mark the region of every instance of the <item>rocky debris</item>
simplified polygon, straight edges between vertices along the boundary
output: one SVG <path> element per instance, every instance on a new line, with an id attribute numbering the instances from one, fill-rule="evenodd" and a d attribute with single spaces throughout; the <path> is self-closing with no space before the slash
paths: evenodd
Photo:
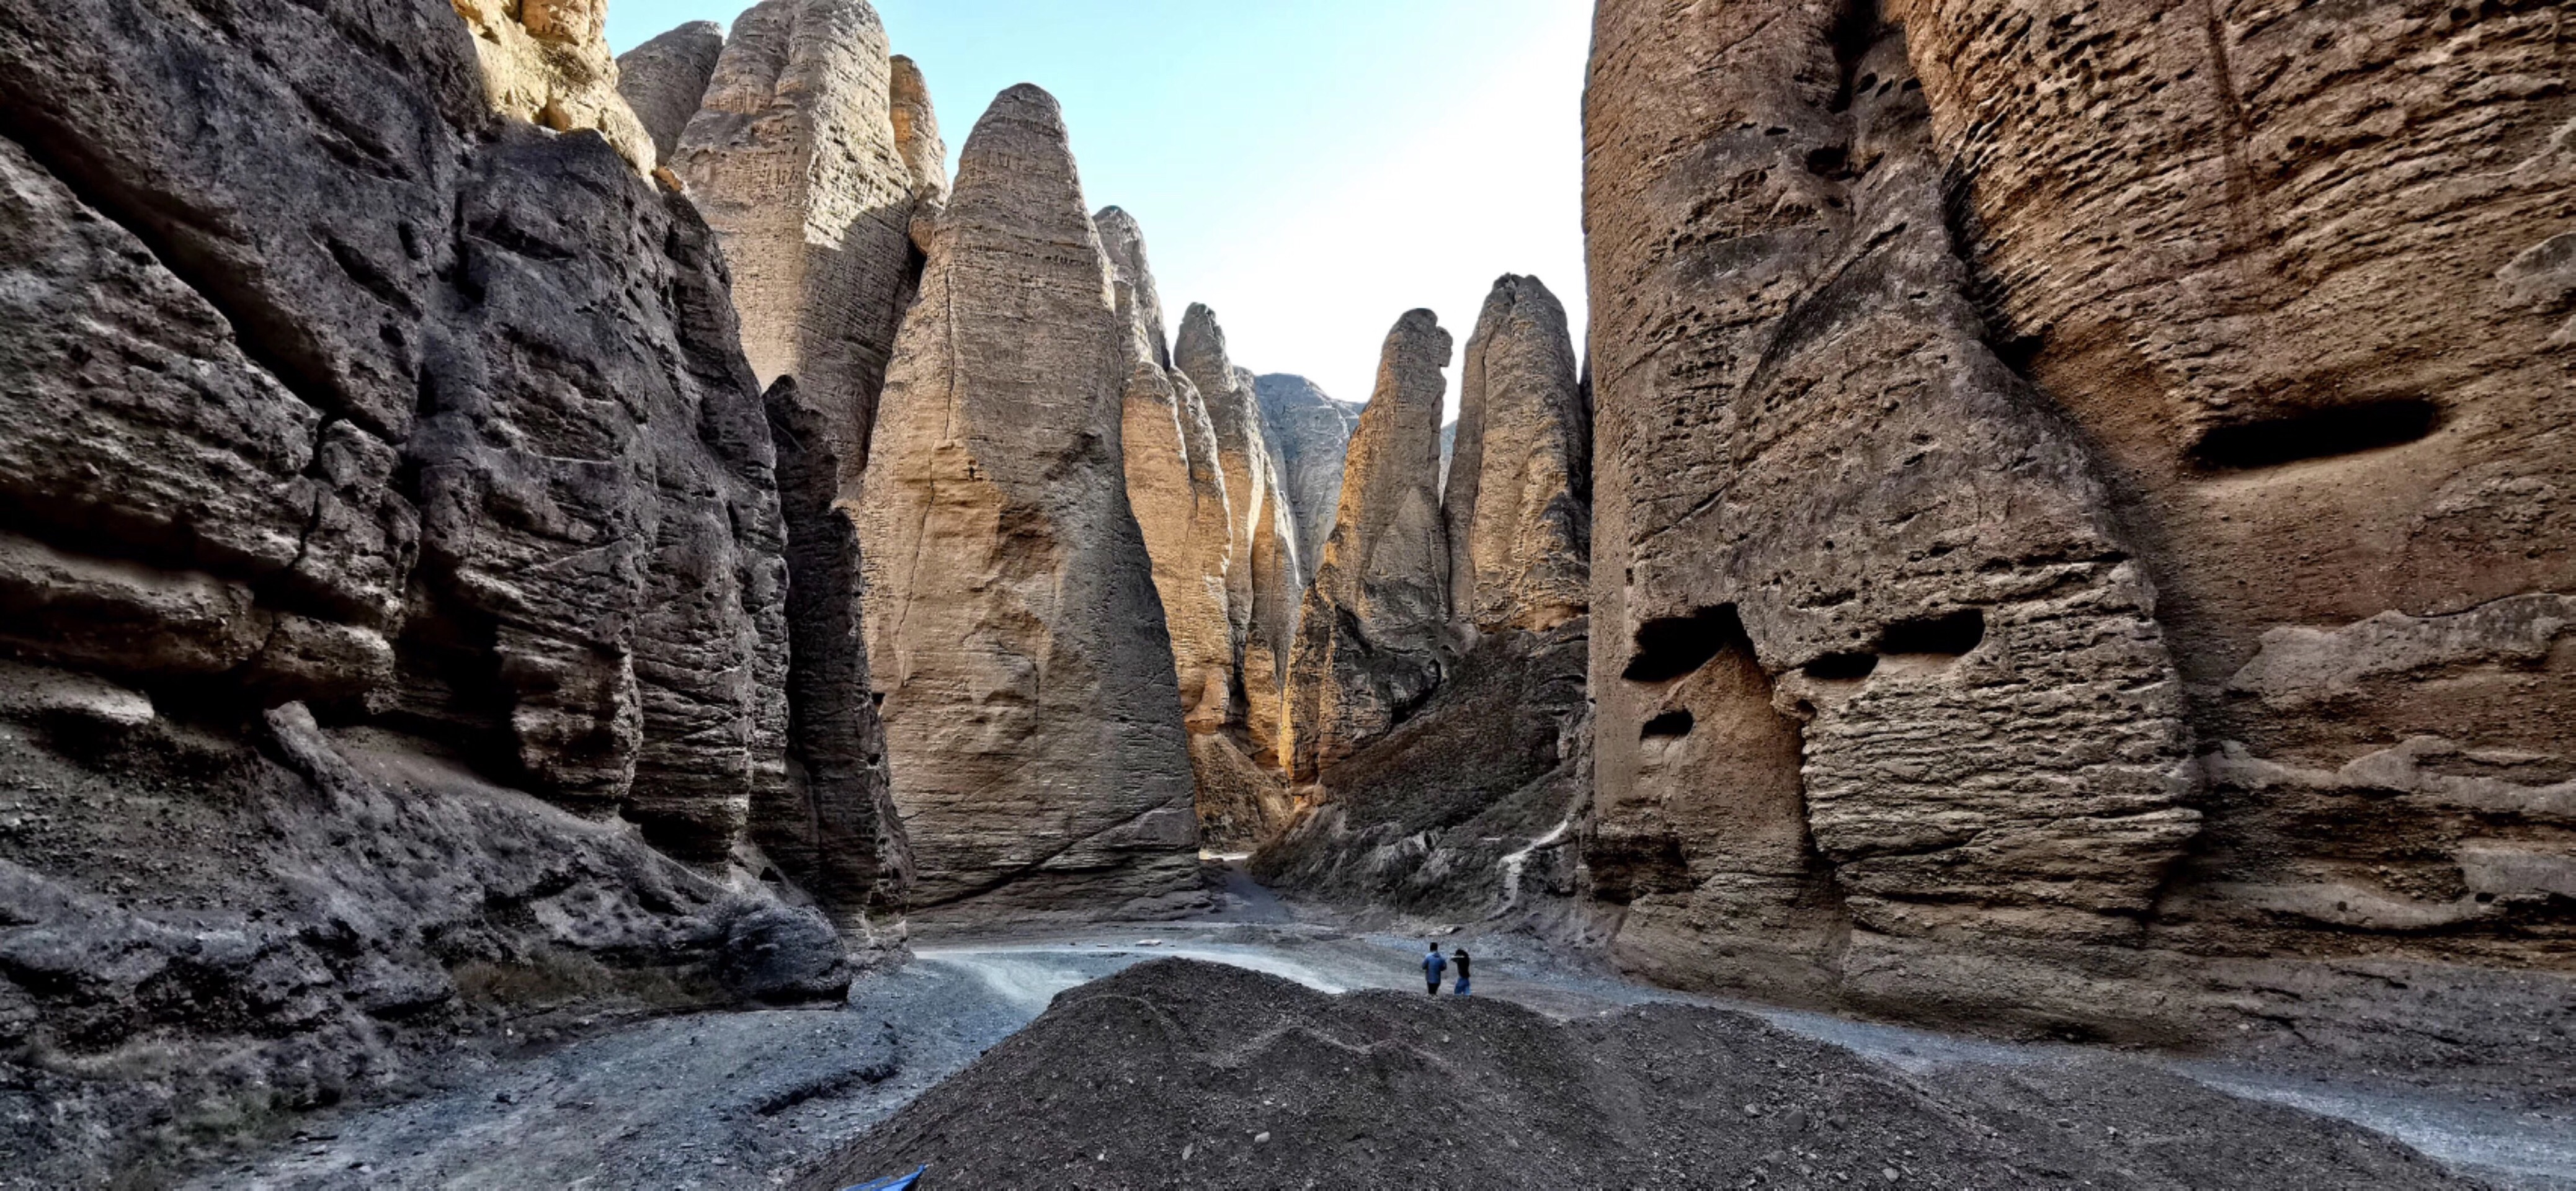
<path id="1" fill-rule="evenodd" d="M 768 425 L 741 349 L 713 236 L 685 199 L 659 191 L 599 129 L 546 130 L 492 105 L 493 27 L 436 0 L 317 0 L 249 26 L 224 2 L 69 0 L 0 11 L 0 306 L 0 508 L 0 632 L 13 659 L 51 675 L 7 718 L 29 737 L 0 837 L 25 897 L 0 915 L 0 951 L 66 953 L 0 973 L 0 1007 L 26 1087 L 72 1080 L 27 1162 L 84 1169 L 161 1112 L 206 1112 L 209 1136 L 331 1096 L 377 1094 L 371 1071 L 405 1016 L 466 967 L 571 1011 L 660 997 L 686 969 L 711 1000 L 809 991 L 830 980 L 830 930 L 755 882 L 730 887 L 754 806 L 778 806 L 789 783 L 785 543 Z M 287 748 L 279 710 L 300 701 L 327 730 L 438 773 L 349 794 L 302 743 L 282 771 L 253 753 Z M 528 3 L 505 15 L 555 69 L 584 61 L 598 28 L 585 6 Z M 605 923 L 560 970 L 541 940 L 595 916 Z M 251 931 L 238 958 L 203 959 L 223 931 Z M 751 961 L 708 967 L 736 924 Z M 706 866 L 685 897 L 666 854 Z M 98 1060 L 139 1046 L 165 1057 L 143 1068 Z M 468 785 L 515 810 L 440 800 Z M 186 897 L 134 914 L 181 873 Z M 234 1098 L 196 1104 L 201 1072 Z"/>
<path id="2" fill-rule="evenodd" d="M 1524 911 L 1561 912 L 1575 893 L 1576 820 L 1589 800 L 1585 674 L 1588 622 L 1578 619 L 1539 632 L 1508 628 L 1482 638 L 1458 660 L 1444 682 L 1412 717 L 1322 772 L 1305 793 L 1308 806 L 1253 855 L 1249 871 L 1267 885 L 1378 920 L 1405 915 L 1464 922 Z"/>
<path id="3" fill-rule="evenodd" d="M 1301 609 L 1290 680 L 1294 775 L 1306 781 L 1409 716 L 1440 682 L 1453 648 L 1448 638 L 1448 555 L 1436 484 L 1438 432 L 1452 339 L 1428 310 L 1403 314 L 1385 341 L 1376 388 L 1351 439 L 1335 523 Z"/>
<path id="4" fill-rule="evenodd" d="M 1266 438 L 1251 373 L 1233 365 L 1213 310 L 1194 303 L 1186 311 L 1175 350 L 1176 364 L 1200 391 L 1215 429 L 1234 523 L 1233 554 L 1227 574 L 1229 610 L 1235 641 L 1240 702 L 1232 721 L 1245 727 L 1252 757 L 1265 764 L 1279 766 L 1285 743 L 1287 665 L 1301 594 L 1294 513 L 1282 488 L 1275 459 Z"/>
<path id="5" fill-rule="evenodd" d="M 693 21 L 671 29 L 617 57 L 618 91 L 649 134 L 661 161 L 668 163 L 676 152 L 682 130 L 698 111 L 724 45 L 723 29 L 712 21 Z"/>
<path id="6" fill-rule="evenodd" d="M 115 722 L 68 708 L 0 719 L 0 985 L 0 1144 L 12 1186 L 92 1186 L 211 1151 L 308 1110 L 406 1091 L 452 1052 L 517 1035 L 553 1034 L 602 1016 L 751 1000 L 837 1000 L 851 977 L 840 939 L 814 911 L 784 907 L 752 881 L 731 887 L 655 852 L 628 826 L 588 822 L 480 778 L 417 741 L 370 730 L 322 730 L 301 703 L 271 709 L 246 739 L 162 717 Z M 16 669 L 13 690 L 79 680 Z"/>
<path id="7" fill-rule="evenodd" d="M 1613 1 L 1599 12 L 1586 149 L 1599 443 L 1595 566 L 1596 823 L 1586 861 L 1638 944 L 1612 944 L 1633 961 L 1805 993 L 1834 950 L 1847 977 L 1887 978 L 1850 958 L 1896 936 L 2013 948 L 2012 939 L 2131 944 L 2199 823 L 2185 707 L 2148 584 L 2084 447 L 1989 346 L 1943 220 L 1944 173 L 1898 29 L 1838 33 L 1834 11 L 1761 4 L 1701 15 Z M 1978 1011 L 2044 1013 L 2029 994 Z"/>
<path id="8" fill-rule="evenodd" d="M 1165 613 L 1187 725 L 1195 733 L 1214 732 L 1226 724 L 1235 672 L 1226 583 L 1232 547 L 1228 494 L 1216 433 L 1196 386 L 1173 369 L 1140 226 L 1122 209 L 1108 206 L 1093 217 L 1114 270 L 1119 313 L 1128 328 L 1122 438 L 1128 499 L 1153 562 L 1154 584 Z M 1202 802 L 1209 777 L 1201 775 Z"/>
<path id="9" fill-rule="evenodd" d="M 858 515 L 868 577 L 866 624 L 871 676 L 882 697 L 893 793 L 913 851 L 916 908 L 951 919 L 1154 913 L 1197 898 L 1192 778 L 1171 646 L 1144 542 L 1128 503 L 1119 442 L 1132 325 L 1118 316 L 1108 261 L 1083 199 L 1065 125 L 1053 97 L 1026 84 L 1001 93 L 966 142 L 952 199 L 931 229 L 921 297 L 905 318 L 890 368 Z"/>
<path id="10" fill-rule="evenodd" d="M 2208 763 L 2207 824 L 2158 912 L 2158 938 L 2177 947 L 2340 955 L 2355 944 L 2452 962 L 2516 965 L 2576 940 L 2576 904 L 2553 892 L 2576 865 L 2568 807 L 2543 793 L 2576 777 L 2566 724 L 2576 701 L 2576 653 L 2534 653 L 2528 611 L 2576 591 L 2576 488 L 2571 488 L 2568 246 L 2576 243 L 2576 132 L 2570 124 L 2562 14 L 2545 6 L 2304 8 L 2286 19 L 2236 4 L 2178 26 L 2113 4 L 2069 8 L 2101 55 L 2062 36 L 2019 40 L 1974 5 L 1910 2 L 1890 8 L 1905 23 L 1943 162 L 1976 178 L 1957 215 L 1995 335 L 2100 454 L 2119 518 L 2154 530 L 2139 546 Z M 2117 129 L 2061 117 L 2114 91 L 2171 97 Z M 2310 667 L 2319 634 L 2341 639 L 2356 664 Z M 2382 648 L 2419 653 L 2401 669 L 2361 658 Z M 2036 166 L 2072 152 L 2100 158 L 2079 171 Z M 2499 817 L 2491 796 L 2525 807 Z"/>
<path id="11" fill-rule="evenodd" d="M 1358 417 L 1358 407 L 1332 399 L 1305 377 L 1275 373 L 1256 376 L 1254 386 L 1266 438 L 1278 460 L 1281 488 L 1295 520 L 1301 587 L 1310 582 L 1338 507 L 1347 444 Z"/>
<path id="12" fill-rule="evenodd" d="M 599 131 L 638 172 L 651 173 L 658 164 L 656 140 L 620 93 L 618 63 L 610 54 L 605 38 L 606 0 L 451 0 L 455 12 L 470 26 L 488 101 L 494 111 L 560 132 L 582 129 Z"/>
<path id="13" fill-rule="evenodd" d="M 799 395 L 823 413 L 849 491 L 866 463 L 877 401 L 897 325 L 915 290 L 921 264 L 909 230 L 917 210 L 943 186 L 917 174 L 926 146 L 906 146 L 905 135 L 937 137 L 917 72 L 907 69 L 899 86 L 882 24 L 867 0 L 761 0 L 739 16 L 670 166 L 721 239 L 742 328 L 743 348 L 762 384 L 794 375 Z"/>
<path id="14" fill-rule="evenodd" d="M 1167 958 L 1058 995 L 1045 1015 L 791 1185 L 822 1190 L 926 1162 L 939 1177 L 962 1185 L 1108 1187 L 1476 1185 L 1497 1187 L 1918 1186 L 2239 1186 L 2468 1187 L 2411 1149 L 2343 1123 L 2233 1097 L 2123 1059 L 2077 1058 L 2008 1067 L 1948 1067 L 1912 1075 L 1727 1010 L 1659 1004 L 1557 1022 L 1507 1000 L 1373 990 L 1333 996 L 1248 970 Z"/>
<path id="15" fill-rule="evenodd" d="M 1583 615 L 1588 605 L 1590 534 L 1590 412 L 1578 383 L 1576 359 L 1562 306 L 1537 278 L 1507 275 L 1496 282 L 1462 356 L 1460 418 L 1444 431 L 1442 504 L 1450 553 L 1451 607 L 1457 617 L 1487 632 L 1509 627 L 1541 631 Z"/>

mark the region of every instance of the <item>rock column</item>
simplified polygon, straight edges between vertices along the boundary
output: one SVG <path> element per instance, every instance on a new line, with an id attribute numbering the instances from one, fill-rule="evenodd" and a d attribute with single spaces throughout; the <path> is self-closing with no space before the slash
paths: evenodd
<path id="1" fill-rule="evenodd" d="M 1335 524 L 1302 605 L 1292 665 L 1292 771 L 1305 780 L 1391 728 L 1439 685 L 1448 658 L 1449 560 L 1437 486 L 1439 433 L 1452 339 L 1427 309 L 1402 315 L 1385 342 L 1374 392 L 1352 437 Z"/>
<path id="2" fill-rule="evenodd" d="M 1213 310 L 1195 303 L 1186 311 L 1175 354 L 1179 366 L 1203 394 L 1217 437 L 1227 481 L 1235 532 L 1233 557 L 1228 572 L 1229 611 L 1235 636 L 1240 703 L 1237 721 L 1246 726 L 1254 757 L 1270 764 L 1283 755 L 1287 661 L 1300 594 L 1294 518 L 1282 490 L 1273 453 L 1265 437 L 1251 375 L 1233 364 Z"/>
<path id="3" fill-rule="evenodd" d="M 1197 873 L 1192 776 L 1171 647 L 1143 538 L 1127 500 L 1120 446 L 1130 324 L 1118 316 L 1110 266 L 1085 205 L 1065 126 L 1053 98 L 1026 84 L 998 96 L 966 144 L 952 200 L 932 229 L 921 294 L 899 332 L 859 508 L 869 584 L 866 619 L 872 680 L 882 697 L 894 796 L 914 852 L 915 906 L 954 917 L 1154 913 L 1193 899 Z"/>
<path id="4" fill-rule="evenodd" d="M 1514 628 L 1545 630 L 1582 615 L 1588 604 L 1590 421 L 1562 306 L 1537 278 L 1507 275 L 1496 282 L 1463 355 L 1460 414 L 1443 494 L 1454 614 L 1484 631 Z"/>

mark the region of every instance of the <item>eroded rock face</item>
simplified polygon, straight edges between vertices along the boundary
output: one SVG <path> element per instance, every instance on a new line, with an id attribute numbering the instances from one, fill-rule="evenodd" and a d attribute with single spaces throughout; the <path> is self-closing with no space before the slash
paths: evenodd
<path id="1" fill-rule="evenodd" d="M 1171 369 L 1161 313 L 1139 226 L 1125 211 L 1109 206 L 1094 218 L 1113 268 L 1119 313 L 1128 331 L 1123 343 L 1127 370 L 1122 427 L 1127 494 L 1152 560 L 1155 587 L 1165 612 L 1188 726 L 1195 732 L 1215 731 L 1225 725 L 1235 673 L 1226 584 L 1232 546 L 1227 490 L 1214 428 L 1194 384 Z"/>
<path id="2" fill-rule="evenodd" d="M 1253 757 L 1275 767 L 1285 753 L 1287 667 L 1301 593 L 1294 515 L 1285 498 L 1273 453 L 1267 441 L 1251 374 L 1231 363 L 1222 329 L 1210 308 L 1194 303 L 1186 312 L 1174 355 L 1178 366 L 1202 394 L 1216 433 L 1234 525 L 1233 554 L 1227 574 L 1229 609 L 1236 644 L 1239 702 L 1233 721 L 1245 726 Z"/>
<path id="3" fill-rule="evenodd" d="M 2199 820 L 2181 690 L 2145 579 L 2089 460 L 2036 396 L 1990 349 L 1942 220 L 1940 162 L 1895 29 L 1838 59 L 1834 11 L 1759 3 L 1688 13 L 1614 1 L 1600 6 L 1587 125 L 1599 460 L 1592 680 L 1598 705 L 1595 869 L 1640 941 L 1668 964 L 1695 934 L 1708 970 L 1735 933 L 1818 960 L 1840 913 L 1868 935 L 2133 941 Z M 1807 974 L 1793 962 L 1753 978 L 1792 987 Z M 1708 806 L 1713 791 L 1748 785 L 1761 797 Z"/>
<path id="4" fill-rule="evenodd" d="M 1385 341 L 1375 390 L 1352 437 L 1336 519 L 1301 610 L 1292 666 L 1292 771 L 1306 780 L 1394 726 L 1438 686 L 1451 651 L 1448 639 L 1448 556 L 1437 485 L 1438 440 L 1451 338 L 1427 309 L 1403 314 Z"/>
<path id="5" fill-rule="evenodd" d="M 1281 486 L 1296 521 L 1301 584 L 1310 581 L 1338 507 L 1347 445 L 1360 408 L 1332 399 L 1306 378 L 1290 374 L 1261 374 L 1254 381 L 1266 436 L 1279 462 Z"/>
<path id="6" fill-rule="evenodd" d="M 1487 632 L 1509 626 L 1542 631 L 1582 615 L 1588 604 L 1590 449 L 1590 413 L 1577 380 L 1577 365 L 1562 306 L 1537 278 L 1507 275 L 1496 282 L 1462 357 L 1460 418 L 1454 424 L 1454 448 L 1443 452 L 1443 506 L 1450 556 L 1451 606 L 1458 617 Z"/>
<path id="7" fill-rule="evenodd" d="M 916 172 L 937 159 L 935 126 L 916 71 L 898 79 L 882 24 L 866 0 L 762 0 L 739 16 L 670 166 L 721 239 L 742 324 L 743 348 L 762 384 L 794 375 L 800 396 L 828 414 L 848 485 L 865 465 L 876 403 L 896 327 L 913 291 L 919 260 L 908 229 L 921 200 L 941 187 Z M 925 134 L 932 145 L 906 145 Z"/>
<path id="8" fill-rule="evenodd" d="M 772 990 L 822 991 L 839 959 L 826 922 L 799 910 L 803 976 L 743 956 L 710 966 L 738 911 L 782 961 L 779 897 L 725 875 L 752 809 L 787 783 L 784 544 L 768 429 L 739 342 L 711 232 L 596 130 L 546 131 L 494 107 L 475 26 L 438 0 L 288 5 L 247 26 L 228 4 L 74 1 L 0 10 L 0 307 L 0 556 L 8 651 L 27 669 L 0 682 L 10 789 L 65 793 L 6 839 L 0 934 L 0 1049 L 25 1057 L 149 1036 L 179 1074 L 136 1084 L 13 1057 L 10 1086 L 86 1087 L 30 1169 L 122 1160 L 97 1145 L 155 1146 L 159 1125 L 205 1108 L 289 1111 L 362 1090 L 422 1021 L 471 1033 L 511 1018 L 491 989 L 568 978 L 562 1005 L 639 1005 L 686 968 L 722 1001 L 722 966 Z M 509 19 L 560 65 L 586 54 L 597 14 L 526 3 Z M 330 754 L 353 748 L 436 778 L 349 780 Z M 207 1001 L 158 1010 L 168 972 Z"/>
<path id="9" fill-rule="evenodd" d="M 2367 947 L 2415 958 L 2490 962 L 2576 929 L 2555 889 L 2576 863 L 2564 847 L 2557 606 L 2571 579 L 2560 505 L 2570 290 L 2554 279 L 2571 228 L 2569 112 L 2540 10 L 2266 9 L 2224 3 L 2185 19 L 2152 7 L 1920 1 L 1872 15 L 1754 4 L 1693 13 L 1603 3 L 1586 122 L 1601 486 L 1593 573 L 1600 816 L 1586 856 L 1629 963 L 1661 974 L 2102 1027 L 2181 1012 L 2142 984 L 2215 980 L 2203 962 L 2136 948 L 2296 957 Z M 2109 125 L 2081 114 L 2147 92 L 2160 101 Z M 1720 805 L 1687 793 L 1723 775 L 1757 793 Z"/>
<path id="10" fill-rule="evenodd" d="M 2083 32 L 2037 32 L 2043 11 L 2024 4 L 1900 3 L 1940 153 L 1966 177 L 1961 226 L 1996 333 L 2100 452 L 2120 518 L 2137 527 L 2212 781 L 2206 830 L 2159 915 L 2159 935 L 2180 947 L 2339 950 L 2357 933 L 2417 954 L 2490 962 L 2576 933 L 2576 910 L 2550 893 L 2576 865 L 2555 794 L 2576 772 L 2564 724 L 2576 700 L 2576 671 L 2539 609 L 2576 590 L 2576 510 L 2569 481 L 2576 305 L 2576 103 L 2569 99 L 2563 13 L 2545 5 L 2432 8 L 2385 3 L 2289 10 L 2222 2 L 2188 18 L 2120 4 L 2050 6 L 2044 17 Z M 2098 128 L 2069 115 L 2111 93 L 2160 95 L 2136 120 Z M 2490 798 L 2532 809 L 2497 818 Z M 2042 166 L 2081 152 L 2083 170 Z"/>
<path id="11" fill-rule="evenodd" d="M 965 146 L 952 200 L 932 230 L 922 290 L 897 339 L 859 509 L 868 576 L 867 631 L 872 678 L 882 695 L 894 794 L 914 853 L 916 907 L 947 916 L 1149 913 L 1175 905 L 1196 879 L 1193 784 L 1171 647 L 1144 542 L 1128 503 L 1120 445 L 1131 323 L 1119 316 L 1108 262 L 1082 196 L 1065 126 L 1053 98 L 1025 84 L 998 96 Z"/>
<path id="12" fill-rule="evenodd" d="M 650 173 L 658 164 L 655 139 L 620 94 L 618 66 L 605 41 L 606 0 L 450 0 L 472 30 L 487 98 L 495 111 L 562 132 L 584 129 L 599 131 L 638 172 Z"/>
<path id="13" fill-rule="evenodd" d="M 721 28 L 712 21 L 693 21 L 674 28 L 617 57 L 618 91 L 649 134 L 660 160 L 668 162 L 676 151 L 682 131 L 698 110 L 725 42 Z"/>

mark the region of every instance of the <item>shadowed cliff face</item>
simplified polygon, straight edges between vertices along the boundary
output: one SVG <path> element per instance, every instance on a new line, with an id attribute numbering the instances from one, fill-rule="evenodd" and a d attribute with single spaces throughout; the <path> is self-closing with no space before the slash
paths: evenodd
<path id="1" fill-rule="evenodd" d="M 645 127 L 663 163 L 670 163 L 686 124 L 696 115 L 725 43 L 722 28 L 712 21 L 697 21 L 678 26 L 617 57 L 619 93 Z"/>
<path id="2" fill-rule="evenodd" d="M 2564 307 L 2537 247 L 2576 221 L 2563 192 L 2565 101 L 2511 86 L 2471 93 L 2454 76 L 2510 77 L 2541 45 L 2523 10 L 2405 17 L 2394 4 L 2283 21 L 2232 8 L 1924 2 L 1844 12 L 1755 3 L 1684 12 L 1613 0 L 1600 5 L 1586 115 L 1599 466 L 1593 568 L 1597 777 L 1588 859 L 1623 961 L 1670 979 L 2097 1022 L 2121 1015 L 2095 983 L 2138 946 L 2309 952 L 2346 946 L 2322 932 L 2445 929 L 2455 941 L 2412 948 L 2422 956 L 2504 955 L 2501 934 L 2569 929 L 2543 890 L 2576 862 L 2550 840 L 2557 750 L 2531 718 L 2558 696 L 2549 650 L 2563 554 L 2549 509 L 2555 423 L 2533 403 L 2565 378 L 2550 342 Z M 2477 185 L 2409 191 L 2395 162 L 2418 154 L 2485 162 Z M 2100 100 L 2161 94 L 2113 126 L 2079 115 Z M 1959 952 L 2056 957 L 2031 969 L 1958 967 Z M 2477 741 L 2516 757 L 2502 769 L 2467 760 Z M 2408 229 L 2361 248 L 2349 227 Z"/>
<path id="3" fill-rule="evenodd" d="M 0 1080 L 68 1108 L 12 1157 L 16 1172 L 59 1186 L 160 1143 L 177 1120 L 257 1118 L 406 1080 L 423 1038 L 475 1037 L 549 1004 L 582 1013 L 766 996 L 831 996 L 848 975 L 829 925 L 730 867 L 753 813 L 788 784 L 784 541 L 769 431 L 739 340 L 714 239 L 691 206 L 638 175 L 652 151 L 537 112 L 560 133 L 520 121 L 515 63 L 492 57 L 524 34 L 553 66 L 595 56 L 601 86 L 615 81 L 584 6 L 529 4 L 475 14 L 439 0 L 284 5 L 250 23 L 230 4 L 74 0 L 0 13 L 0 631 L 15 666 L 0 698 L 13 828 L 0 838 Z M 148 1039 L 169 1066 L 138 1081 L 71 1060 Z"/>
<path id="4" fill-rule="evenodd" d="M 916 172 L 917 155 L 939 156 L 937 132 L 917 75 L 888 55 L 885 31 L 865 0 L 763 0 L 744 12 L 712 61 L 704 61 L 714 33 L 687 25 L 627 55 L 648 71 L 626 79 L 628 90 L 651 96 L 656 114 L 687 104 L 669 167 L 714 229 L 728 265 L 744 350 L 762 382 L 778 457 L 789 539 L 791 768 L 787 785 L 759 813 L 762 843 L 782 869 L 847 922 L 871 906 L 889 906 L 904 872 L 900 828 L 883 814 L 888 782 L 860 624 L 863 544 L 849 523 L 898 320 L 917 288 L 921 256 L 909 234 L 913 218 L 944 193 L 944 179 Z"/>
<path id="5" fill-rule="evenodd" d="M 1060 111 L 1046 92 L 1022 85 L 998 97 L 966 144 L 953 197 L 931 231 L 921 294 L 898 334 L 858 513 L 869 583 L 866 611 L 871 677 L 882 695 L 894 794 L 913 850 L 916 907 L 952 917 L 1153 914 L 1196 896 L 1191 772 L 1169 632 L 1125 484 L 1120 435 L 1133 324 L 1116 309 L 1110 265 L 1086 208 Z"/>

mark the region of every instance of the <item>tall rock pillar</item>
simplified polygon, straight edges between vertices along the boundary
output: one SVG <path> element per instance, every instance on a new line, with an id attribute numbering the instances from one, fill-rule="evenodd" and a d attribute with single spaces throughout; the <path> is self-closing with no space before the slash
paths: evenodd
<path id="1" fill-rule="evenodd" d="M 1443 495 L 1454 614 L 1486 631 L 1510 627 L 1545 630 L 1584 614 L 1587 605 L 1590 532 L 1590 420 L 1562 305 L 1536 277 L 1506 275 L 1495 283 L 1463 355 L 1460 416 Z"/>
<path id="2" fill-rule="evenodd" d="M 1001 93 L 967 140 L 952 200 L 931 229 L 921 293 L 899 332 L 858 510 L 869 583 L 865 617 L 872 679 L 882 696 L 894 795 L 913 851 L 916 907 L 954 917 L 1154 913 L 1192 899 L 1196 878 L 1193 784 L 1171 646 L 1147 551 L 1127 498 L 1120 439 L 1130 326 L 1118 316 L 1109 263 L 1086 206 L 1060 110 L 1046 92 L 1025 84 Z"/>
<path id="3" fill-rule="evenodd" d="M 1429 695 L 1442 678 L 1448 654 L 1449 558 L 1437 484 L 1440 425 L 1452 338 L 1426 309 L 1403 314 L 1385 341 L 1375 388 L 1350 442 L 1336 521 L 1302 605 L 1292 663 L 1292 770 L 1306 779 L 1385 732 Z"/>
<path id="4" fill-rule="evenodd" d="M 1241 702 L 1239 712 L 1256 758 L 1275 762 L 1282 754 L 1288 657 L 1300 596 L 1295 521 L 1279 479 L 1275 457 L 1267 442 L 1251 375 L 1231 362 L 1223 331 L 1209 307 L 1194 303 L 1186 312 L 1175 351 L 1176 362 L 1202 394 L 1217 435 L 1235 527 L 1233 556 L 1228 573 L 1229 612 L 1235 637 Z"/>

